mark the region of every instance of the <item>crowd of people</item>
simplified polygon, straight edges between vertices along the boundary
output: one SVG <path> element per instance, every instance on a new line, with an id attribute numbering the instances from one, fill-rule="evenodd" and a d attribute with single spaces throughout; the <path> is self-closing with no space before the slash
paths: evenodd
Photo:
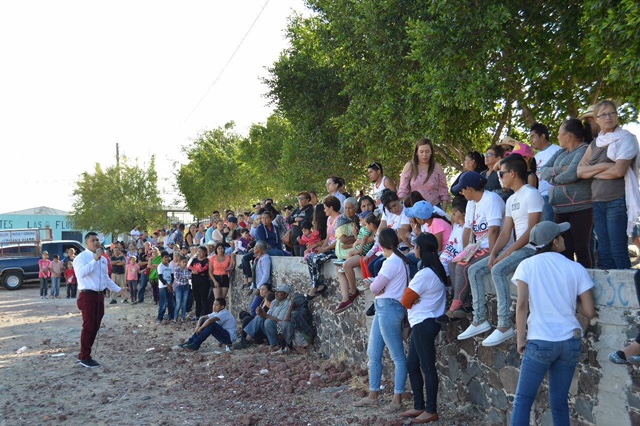
<path id="1" fill-rule="evenodd" d="M 576 308 L 587 318 L 595 317 L 592 282 L 585 268 L 630 269 L 628 235 L 638 244 L 640 207 L 638 141 L 634 135 L 620 127 L 614 102 L 603 101 L 590 108 L 580 117 L 565 120 L 557 131 L 558 146 L 552 143 L 549 129 L 538 122 L 530 128 L 530 145 L 507 136 L 482 154 L 473 150 L 465 156 L 463 171 L 449 188 L 442 166 L 436 162 L 434 144 L 427 138 L 418 141 L 396 184 L 377 161 L 366 168 L 372 187 L 369 195 L 351 196 L 343 179 L 333 175 L 326 180 L 326 197 L 309 190 L 298 193 L 298 206 L 279 210 L 271 198 L 255 205 L 252 212 L 215 211 L 210 221 L 158 230 L 150 235 L 136 227 L 131 233 L 132 245 L 118 244 L 105 254 L 112 279 L 111 303 L 115 303 L 120 290 L 124 302 L 143 303 L 147 284 L 151 284 L 153 301 L 158 305 L 158 323 L 195 320 L 195 333 L 180 346 L 195 351 L 211 335 L 228 349 L 266 342 L 271 353 L 306 352 L 315 335 L 310 313 L 315 297 L 326 296 L 330 284 L 322 271 L 330 261 L 336 269 L 341 299 L 334 313 L 346 312 L 363 293 L 369 290 L 375 298 L 366 315 L 374 316 L 368 342 L 370 395 L 354 403 L 358 407 L 378 406 L 381 387 L 383 350 L 388 347 L 394 366 L 394 397 L 386 411 L 400 413 L 407 374 L 414 393 L 413 408 L 400 414 L 418 424 L 438 421 L 437 402 L 438 382 L 435 339 L 442 328 L 468 317 L 472 322 L 457 337 L 460 341 L 492 332 L 481 341 L 482 346 L 496 346 L 516 337 L 518 350 L 524 357 L 514 405 L 513 424 L 528 424 L 529 413 L 538 388 L 548 370 L 554 385 L 550 395 L 554 424 L 568 424 L 568 391 L 581 349 L 583 331 L 575 316 Z M 272 288 L 271 269 L 273 256 L 296 256 L 309 267 L 310 285 L 306 294 L 296 294 L 287 283 Z M 236 269 L 242 271 L 247 306 L 236 320 L 226 308 L 230 277 Z M 640 363 L 640 335 L 634 344 L 609 356 L 614 363 Z M 498 319 L 495 327 L 488 321 L 484 282 L 489 278 L 495 287 Z M 511 283 L 518 287 L 515 321 L 512 315 Z M 408 355 L 402 342 L 411 329 Z M 360 268 L 363 280 L 357 280 L 355 270 Z M 40 271 L 54 270 L 49 264 Z M 195 304 L 194 316 L 187 317 Z"/>

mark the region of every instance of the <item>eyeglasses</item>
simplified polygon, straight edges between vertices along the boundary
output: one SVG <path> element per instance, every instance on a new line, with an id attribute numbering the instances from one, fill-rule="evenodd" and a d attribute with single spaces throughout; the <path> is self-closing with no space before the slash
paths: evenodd
<path id="1" fill-rule="evenodd" d="M 498 170 L 498 174 L 500 178 L 503 178 L 505 174 L 510 172 L 512 171 L 504 171 L 500 170 L 499 172 Z"/>
<path id="2" fill-rule="evenodd" d="M 490 153 L 488 152 L 483 155 L 486 157 L 494 157 L 495 155 L 494 153 Z"/>
<path id="3" fill-rule="evenodd" d="M 617 116 L 617 112 L 616 111 L 612 111 L 614 112 L 605 113 L 597 115 L 597 118 L 602 119 L 606 118 L 613 117 Z"/>

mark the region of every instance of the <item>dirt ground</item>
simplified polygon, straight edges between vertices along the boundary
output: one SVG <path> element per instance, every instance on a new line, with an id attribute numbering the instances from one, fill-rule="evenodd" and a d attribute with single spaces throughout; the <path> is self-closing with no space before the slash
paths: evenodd
<path id="1" fill-rule="evenodd" d="M 147 298 L 144 304 L 133 305 L 121 303 L 107 306 L 102 326 L 91 355 L 103 365 L 97 369 L 86 369 L 76 363 L 81 329 L 81 316 L 74 299 L 40 300 L 37 285 L 29 283 L 18 291 L 0 290 L 0 425 L 248 425 L 400 425 L 404 422 L 396 415 L 385 414 L 382 408 L 352 408 L 351 403 L 367 393 L 367 371 L 353 370 L 342 360 L 323 360 L 317 355 L 269 355 L 262 345 L 226 353 L 211 336 L 197 353 L 181 349 L 176 346 L 193 332 L 192 324 L 157 325 L 154 320 L 158 310 Z M 442 420 L 433 424 L 474 424 L 453 413 L 440 412 Z M 385 405 L 391 401 L 388 392 L 383 399 Z M 411 408 L 411 398 L 406 398 L 405 408 Z"/>

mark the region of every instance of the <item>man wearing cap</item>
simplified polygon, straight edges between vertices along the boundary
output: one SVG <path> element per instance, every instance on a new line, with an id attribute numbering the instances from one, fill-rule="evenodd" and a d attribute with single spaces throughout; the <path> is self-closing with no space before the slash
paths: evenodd
<path id="1" fill-rule="evenodd" d="M 541 169 L 553 156 L 561 148 L 557 145 L 551 144 L 549 138 L 549 132 L 547 127 L 540 123 L 535 123 L 530 130 L 530 139 L 532 147 L 538 151 L 535 155 L 536 167 L 536 174 L 539 180 L 538 189 L 543 198 L 544 202 L 543 220 L 553 221 L 554 216 L 553 209 L 549 202 L 548 192 L 552 185 L 548 182 L 540 178 Z"/>
<path id="2" fill-rule="evenodd" d="M 484 278 L 490 274 L 496 289 L 498 317 L 498 328 L 482 342 L 482 346 L 495 346 L 510 338 L 515 334 L 512 327 L 511 312 L 510 282 L 507 276 L 515 271 L 520 262 L 534 254 L 535 250 L 529 243 L 529 232 L 540 220 L 544 204 L 543 198 L 537 190 L 526 183 L 527 166 L 522 159 L 511 156 L 500 161 L 500 173 L 504 186 L 515 191 L 506 202 L 505 218 L 501 232 L 488 257 L 479 261 L 470 267 L 468 276 L 473 297 L 474 321 L 463 333 L 458 336 L 459 340 L 469 338 L 492 329 L 487 317 Z M 516 241 L 511 243 L 514 228 Z"/>
<path id="3" fill-rule="evenodd" d="M 275 291 L 275 299 L 271 304 L 268 313 L 261 308 L 257 309 L 257 317 L 245 328 L 245 332 L 253 337 L 257 330 L 262 331 L 267 338 L 272 351 L 281 351 L 281 346 L 278 338 L 278 334 L 286 334 L 293 331 L 290 322 L 290 317 L 292 308 L 291 301 L 288 297 L 292 291 L 291 286 L 284 284 L 277 287 Z"/>

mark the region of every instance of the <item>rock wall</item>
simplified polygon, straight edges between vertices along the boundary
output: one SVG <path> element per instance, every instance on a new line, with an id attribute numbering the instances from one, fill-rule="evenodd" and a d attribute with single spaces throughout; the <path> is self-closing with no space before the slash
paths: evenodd
<path id="1" fill-rule="evenodd" d="M 591 271 L 592 278 L 596 284 L 595 295 L 599 318 L 588 325 L 584 341 L 583 358 L 579 364 L 570 391 L 572 425 L 605 425 L 628 426 L 640 424 L 640 368 L 613 364 L 608 359 L 608 354 L 634 339 L 640 329 L 640 323 L 632 271 Z M 485 424 L 505 425 L 509 424 L 521 361 L 516 349 L 515 339 L 494 347 L 482 347 L 480 338 L 459 341 L 455 338 L 468 326 L 469 320 L 462 320 L 443 328 L 438 338 L 438 365 L 440 384 L 438 403 L 485 419 Z M 368 361 L 366 350 L 368 334 L 372 319 L 364 314 L 374 299 L 369 291 L 357 299 L 352 307 L 338 316 L 333 312 L 340 301 L 339 288 L 334 264 L 329 263 L 324 266 L 324 273 L 329 289 L 326 299 L 318 295 L 310 304 L 318 334 L 314 347 L 322 356 L 348 362 L 365 369 Z M 307 267 L 296 258 L 273 258 L 273 285 L 285 283 L 293 286 L 296 292 L 305 293 L 311 284 Z M 548 401 L 548 380 L 544 380 L 532 411 L 532 424 L 553 425 Z M 247 307 L 249 300 L 242 290 L 242 273 L 238 270 L 233 279 L 230 294 L 230 307 L 236 314 Z M 485 282 L 488 301 L 489 320 L 493 324 L 497 324 L 496 301 L 492 284 L 489 279 Z M 385 363 L 385 378 L 391 377 L 392 365 L 388 358 Z M 512 285 L 512 298 L 517 296 L 516 287 Z"/>

